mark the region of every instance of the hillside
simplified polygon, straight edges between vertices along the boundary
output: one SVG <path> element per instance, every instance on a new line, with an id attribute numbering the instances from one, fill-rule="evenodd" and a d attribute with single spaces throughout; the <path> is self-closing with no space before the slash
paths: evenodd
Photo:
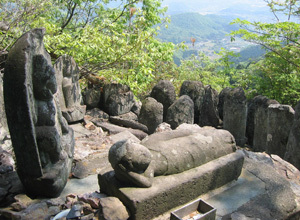
<path id="1" fill-rule="evenodd" d="M 234 18 L 228 16 L 208 15 L 202 15 L 198 13 L 185 13 L 181 14 L 171 15 L 171 22 L 168 26 L 168 28 L 162 27 L 160 32 L 158 36 L 162 41 L 168 42 L 179 43 L 184 41 L 189 43 L 191 38 L 195 38 L 198 42 L 208 40 L 220 40 L 224 38 L 226 34 L 230 33 L 230 31 L 235 29 L 236 27 L 229 24 Z"/>

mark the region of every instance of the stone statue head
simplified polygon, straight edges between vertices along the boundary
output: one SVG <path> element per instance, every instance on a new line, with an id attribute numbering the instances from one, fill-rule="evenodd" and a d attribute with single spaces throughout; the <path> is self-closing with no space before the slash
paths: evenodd
<path id="1" fill-rule="evenodd" d="M 148 148 L 144 146 L 137 143 L 135 143 L 130 140 L 124 140 L 116 143 L 110 148 L 109 153 L 109 161 L 114 169 L 118 166 L 127 171 L 131 171 L 137 173 L 143 173 L 148 167 L 152 159 L 152 155 Z"/>

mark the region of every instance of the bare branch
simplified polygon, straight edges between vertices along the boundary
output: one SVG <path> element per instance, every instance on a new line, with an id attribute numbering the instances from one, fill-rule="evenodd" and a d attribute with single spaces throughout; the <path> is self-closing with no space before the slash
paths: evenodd
<path id="1" fill-rule="evenodd" d="M 69 13 L 67 17 L 68 17 L 67 21 L 61 26 L 61 31 L 63 31 L 65 27 L 69 24 L 71 20 L 74 15 L 75 10 L 77 6 L 77 3 L 74 3 L 74 5 L 72 7 L 70 11 L 69 9 Z"/>

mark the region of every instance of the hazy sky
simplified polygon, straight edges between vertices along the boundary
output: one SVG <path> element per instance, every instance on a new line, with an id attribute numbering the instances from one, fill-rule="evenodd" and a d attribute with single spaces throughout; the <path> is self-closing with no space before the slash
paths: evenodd
<path id="1" fill-rule="evenodd" d="M 182 10 L 186 10 L 203 13 L 208 12 L 212 12 L 211 13 L 219 11 L 233 6 L 240 5 L 248 5 L 249 7 L 253 7 L 253 8 L 266 6 L 266 2 L 263 1 L 265 0 L 164 0 L 163 3 L 164 6 L 168 6 L 170 10 L 178 9 L 182 8 Z"/>

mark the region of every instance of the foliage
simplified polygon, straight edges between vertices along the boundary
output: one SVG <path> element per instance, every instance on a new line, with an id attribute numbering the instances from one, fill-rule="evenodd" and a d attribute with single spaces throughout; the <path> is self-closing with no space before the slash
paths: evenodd
<path id="1" fill-rule="evenodd" d="M 223 49 L 216 55 L 221 58 L 213 60 L 207 56 L 203 53 L 199 53 L 198 56 L 193 55 L 190 59 L 182 61 L 180 68 L 179 66 L 179 71 L 175 81 L 176 86 L 180 85 L 186 80 L 201 81 L 205 85 L 211 85 L 215 89 L 220 92 L 225 87 L 231 86 L 230 82 L 232 78 L 236 73 L 236 69 L 233 67 L 233 63 L 230 58 L 236 56 L 233 52 L 227 51 Z"/>
<path id="2" fill-rule="evenodd" d="M 266 52 L 261 46 L 257 45 L 252 45 L 242 49 L 239 53 L 235 53 L 239 56 L 233 57 L 231 58 L 231 62 L 232 60 L 237 65 L 241 63 L 246 62 L 246 66 L 249 62 L 257 62 L 262 59 L 263 59 Z"/>
<path id="3" fill-rule="evenodd" d="M 255 88 L 259 94 L 262 94 L 275 99 L 281 103 L 295 105 L 300 97 L 300 92 L 299 88 L 300 80 L 300 44 L 299 40 L 300 32 L 300 24 L 293 21 L 297 17 L 299 17 L 300 13 L 299 9 L 300 1 L 296 0 L 286 0 L 282 1 L 268 0 L 263 0 L 267 3 L 275 17 L 276 21 L 272 23 L 255 22 L 251 22 L 244 20 L 236 19 L 233 24 L 239 24 L 241 28 L 237 31 L 232 32 L 233 39 L 236 36 L 240 36 L 244 39 L 262 46 L 268 51 L 263 61 L 259 62 L 253 66 L 254 70 L 250 72 L 256 76 L 248 75 L 255 84 Z"/>
<path id="4" fill-rule="evenodd" d="M 111 8 L 108 3 L 113 1 L 107 0 L 98 1 L 94 0 L 69 0 L 65 1 L 59 0 L 15 0 L 11 1 L 5 0 L 0 3 L 0 18 L 7 27 L 4 31 L 0 32 L 0 50 L 3 52 L 8 51 L 14 41 L 23 33 L 35 27 L 46 27 L 45 45 L 54 60 L 61 55 L 66 54 L 73 56 L 80 68 L 81 73 L 83 77 L 88 78 L 94 75 L 100 75 L 110 81 L 113 80 L 130 85 L 136 94 L 146 90 L 152 84 L 160 70 L 158 63 L 163 63 L 167 65 L 172 59 L 174 48 L 174 44 L 170 43 L 162 43 L 155 38 L 158 27 L 154 28 L 158 24 L 166 20 L 162 17 L 167 9 L 161 7 L 161 0 L 122 0 L 117 8 Z"/>

